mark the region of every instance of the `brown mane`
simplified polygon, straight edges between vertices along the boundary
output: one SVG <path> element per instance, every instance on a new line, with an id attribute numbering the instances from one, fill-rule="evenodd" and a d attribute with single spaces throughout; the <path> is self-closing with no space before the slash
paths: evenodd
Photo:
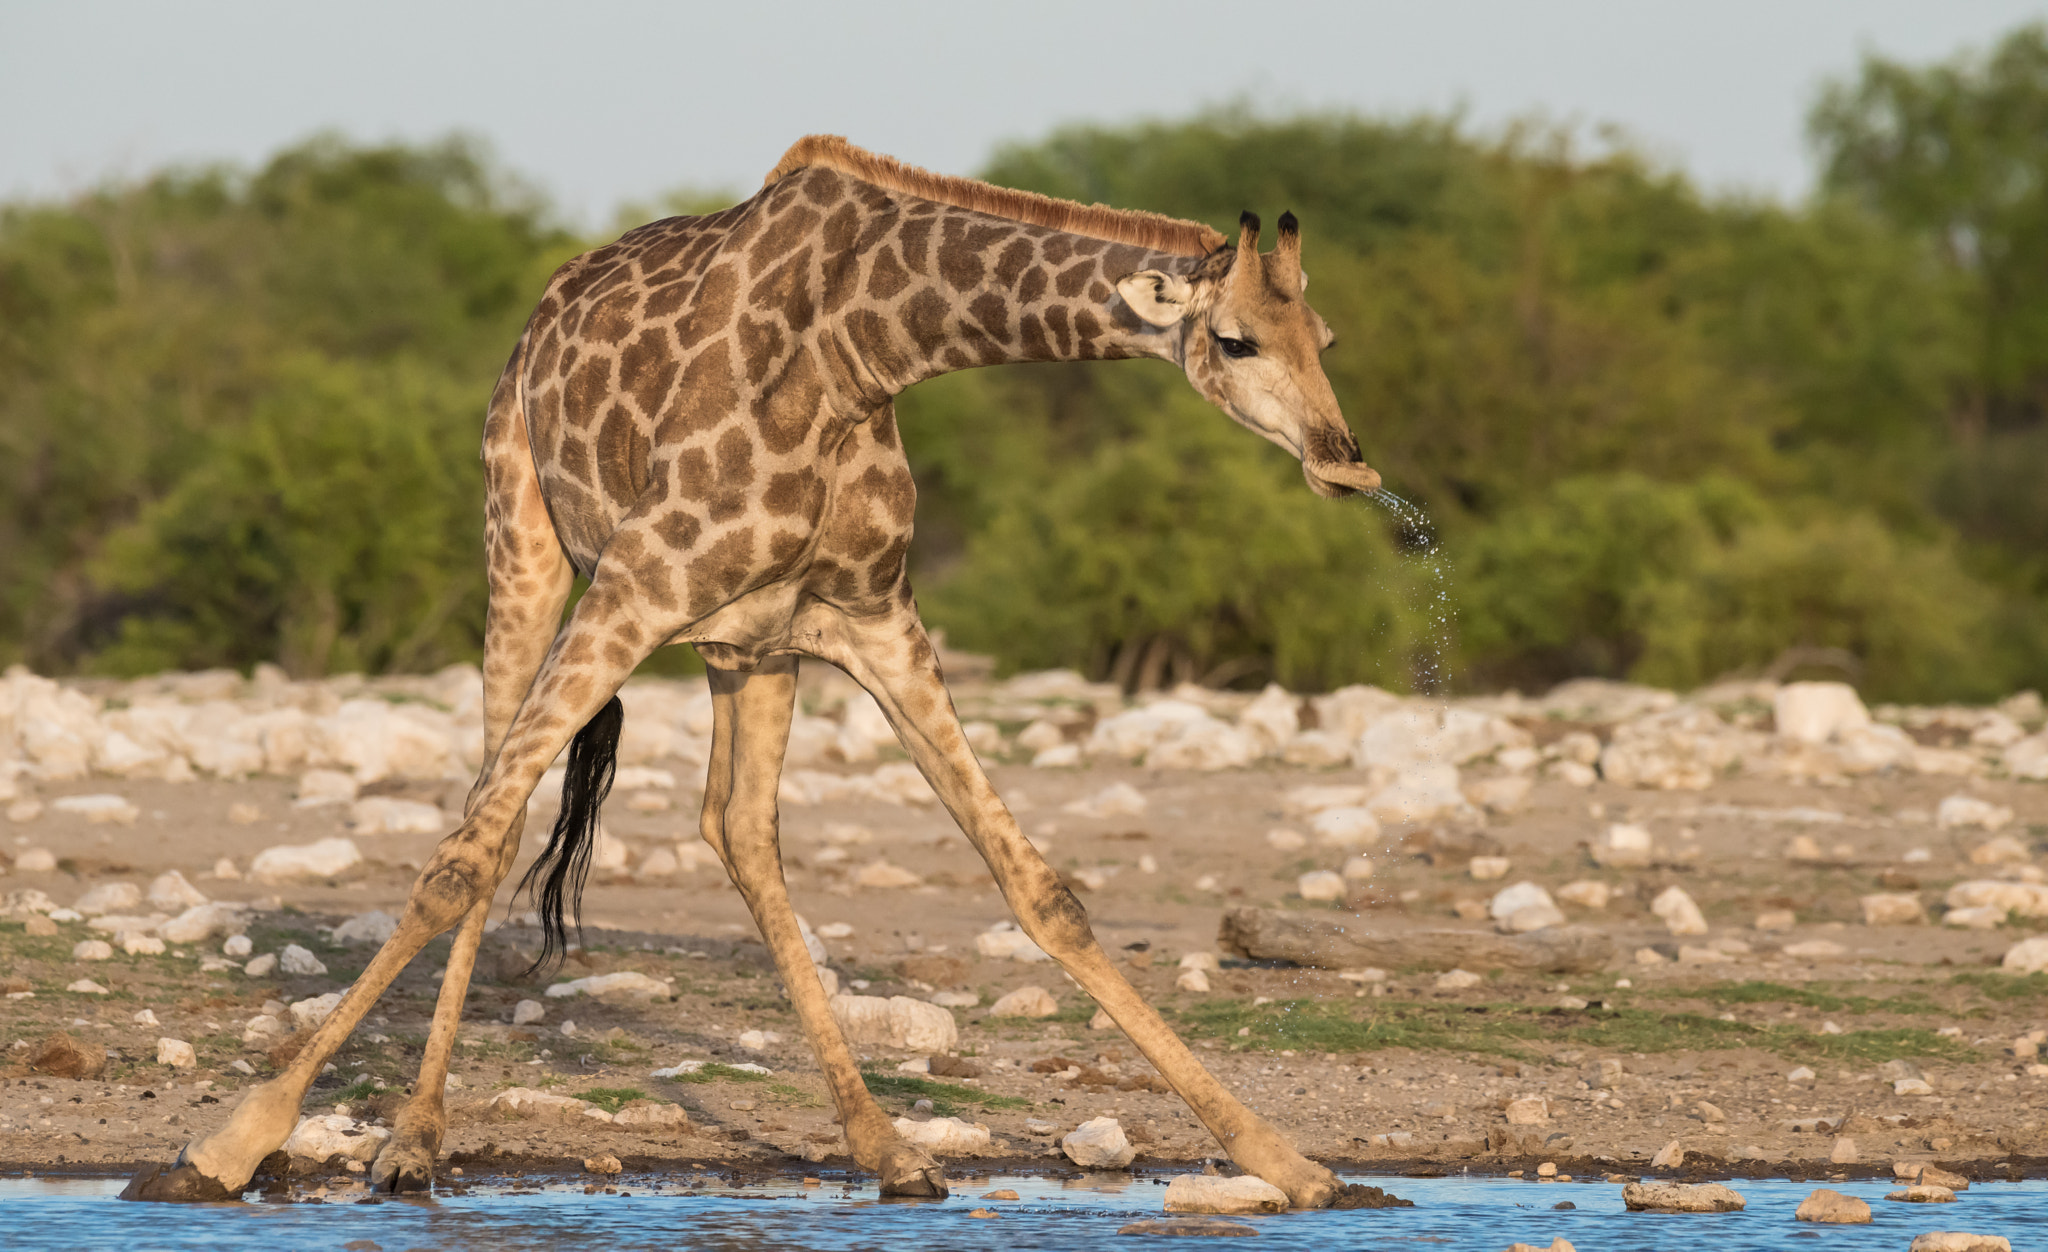
<path id="1" fill-rule="evenodd" d="M 1225 236 L 1208 226 L 1151 212 L 1081 204 L 1026 191 L 1003 188 L 972 179 L 937 174 L 858 147 L 837 135 L 809 135 L 794 143 L 764 180 L 764 188 L 802 169 L 815 166 L 828 168 L 882 188 L 988 214 L 1104 240 L 1187 256 L 1206 256 L 1224 244 Z"/>

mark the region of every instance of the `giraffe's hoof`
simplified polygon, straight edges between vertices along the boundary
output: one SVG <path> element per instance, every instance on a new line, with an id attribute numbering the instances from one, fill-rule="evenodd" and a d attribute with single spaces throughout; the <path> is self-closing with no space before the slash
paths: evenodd
<path id="1" fill-rule="evenodd" d="M 178 1163 L 171 1166 L 149 1165 L 131 1179 L 119 1196 L 123 1200 L 165 1202 L 219 1202 L 239 1200 L 239 1190 L 232 1190 L 188 1164 Z"/>
<path id="2" fill-rule="evenodd" d="M 880 1195 L 887 1197 L 945 1199 L 950 1193 L 942 1168 L 920 1149 L 900 1141 L 887 1155 L 881 1169 Z"/>
<path id="3" fill-rule="evenodd" d="M 377 1156 L 370 1171 L 371 1186 L 374 1191 L 385 1193 L 421 1192 L 431 1190 L 434 1178 L 433 1169 L 436 1152 L 421 1145 L 400 1146 L 398 1138 L 394 1137 Z"/>

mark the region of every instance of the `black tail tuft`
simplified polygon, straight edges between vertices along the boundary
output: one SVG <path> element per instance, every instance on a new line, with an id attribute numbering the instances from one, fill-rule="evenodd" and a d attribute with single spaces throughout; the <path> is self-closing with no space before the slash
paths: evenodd
<path id="1" fill-rule="evenodd" d="M 601 807 L 611 788 L 616 770 L 616 752 L 623 721 L 623 707 L 616 695 L 574 737 L 569 748 L 560 809 L 548 845 L 527 872 L 515 893 L 529 892 L 537 910 L 543 933 L 543 947 L 528 975 L 556 966 L 567 950 L 565 907 L 580 931 L 580 903 L 595 847 Z"/>

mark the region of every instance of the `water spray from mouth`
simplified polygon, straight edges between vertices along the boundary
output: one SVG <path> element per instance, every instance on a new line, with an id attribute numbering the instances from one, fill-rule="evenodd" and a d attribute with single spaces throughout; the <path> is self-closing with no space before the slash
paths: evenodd
<path id="1" fill-rule="evenodd" d="M 1425 511 L 1384 487 L 1360 494 L 1387 510 L 1396 521 L 1395 543 L 1405 561 L 1426 566 L 1429 589 L 1420 594 L 1425 602 L 1418 602 L 1418 592 L 1404 580 L 1403 594 L 1410 608 L 1428 617 L 1433 625 L 1426 631 L 1412 662 L 1414 687 L 1419 694 L 1439 694 L 1448 683 L 1448 657 L 1453 612 L 1448 592 L 1448 577 L 1435 529 Z"/>

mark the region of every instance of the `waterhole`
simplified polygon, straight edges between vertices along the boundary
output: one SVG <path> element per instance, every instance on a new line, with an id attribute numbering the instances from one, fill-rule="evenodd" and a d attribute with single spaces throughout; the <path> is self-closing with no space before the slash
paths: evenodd
<path id="1" fill-rule="evenodd" d="M 1004 1175 L 955 1180 L 955 1195 L 944 1202 L 879 1201 L 871 1181 L 850 1186 L 828 1175 L 814 1188 L 797 1176 L 739 1187 L 716 1179 L 625 1175 L 609 1181 L 615 1192 L 585 1193 L 586 1180 L 477 1178 L 459 1194 L 380 1201 L 340 1188 L 308 1200 L 178 1207 L 120 1202 L 121 1178 L 0 1178 L 0 1245 L 14 1250 L 201 1249 L 212 1252 L 348 1249 L 352 1252 L 600 1248 L 615 1252 L 733 1249 L 897 1252 L 904 1249 L 1020 1250 L 1093 1248 L 1133 1221 L 1161 1218 L 1165 1177 L 1095 1174 L 1074 1178 Z M 1664 1215 L 1625 1212 L 1620 1186 L 1603 1182 L 1536 1182 L 1456 1175 L 1432 1179 L 1352 1176 L 1413 1201 L 1415 1208 L 1293 1213 L 1227 1219 L 1255 1229 L 1258 1242 L 1228 1245 L 1269 1250 L 1440 1249 L 1444 1252 L 1497 1252 L 1518 1241 L 1545 1247 L 1560 1234 L 1585 1252 L 1764 1252 L 1805 1247 L 1902 1252 L 1918 1232 L 1949 1229 L 2003 1235 L 2017 1248 L 2041 1248 L 2048 1236 L 2048 1182 L 1976 1184 L 1950 1205 L 1885 1202 L 1891 1184 L 1873 1179 L 1822 1184 L 1781 1180 L 1734 1180 L 1749 1207 L 1739 1213 Z M 1875 1218 L 1870 1225 L 1817 1227 L 1793 1221 L 1794 1209 L 1819 1184 L 1869 1201 Z M 1017 1192 L 1017 1201 L 979 1198 L 999 1188 Z M 1166 1247 L 1202 1246 L 1222 1240 L 1178 1239 Z M 1133 1238 L 1109 1245 L 1143 1247 L 1152 1240 Z"/>

